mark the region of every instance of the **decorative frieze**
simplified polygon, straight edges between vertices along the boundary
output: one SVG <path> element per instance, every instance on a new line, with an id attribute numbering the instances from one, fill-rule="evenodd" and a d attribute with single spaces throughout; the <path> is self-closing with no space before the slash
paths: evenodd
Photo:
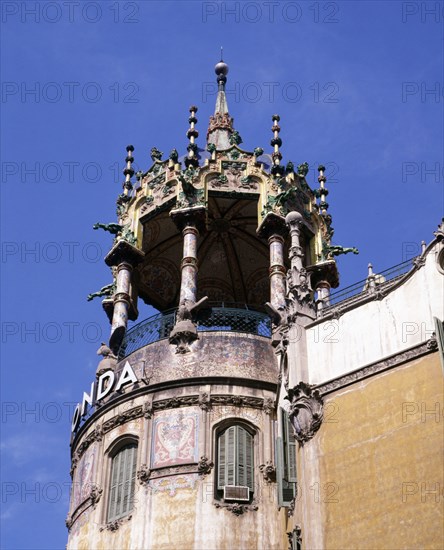
<path id="1" fill-rule="evenodd" d="M 174 409 L 182 407 L 199 406 L 204 410 L 208 410 L 214 405 L 225 406 L 229 405 L 237 407 L 246 407 L 264 410 L 268 414 L 267 410 L 274 410 L 273 400 L 267 397 L 268 401 L 261 398 L 249 396 L 225 395 L 212 395 L 211 397 L 204 393 L 199 395 L 183 396 L 177 396 L 153 402 L 148 400 L 142 405 L 137 406 L 113 417 L 105 421 L 101 426 L 97 426 L 92 432 L 88 434 L 78 447 L 74 453 L 72 459 L 71 478 L 81 457 L 91 444 L 97 441 L 101 441 L 104 435 L 113 429 L 135 419 L 143 417 L 148 419 L 152 417 L 155 412 L 170 409 Z"/>

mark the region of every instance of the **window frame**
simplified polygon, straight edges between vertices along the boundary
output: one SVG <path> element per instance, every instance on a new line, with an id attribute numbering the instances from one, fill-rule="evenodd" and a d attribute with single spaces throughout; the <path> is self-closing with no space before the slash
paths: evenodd
<path id="1" fill-rule="evenodd" d="M 255 465 L 257 461 L 256 450 L 257 436 L 258 430 L 250 424 L 237 418 L 225 420 L 217 425 L 214 429 L 214 454 L 213 452 L 215 466 L 214 485 L 214 498 L 219 501 L 230 503 L 237 502 L 245 504 L 252 503 L 256 487 L 255 470 Z M 251 482 L 251 486 L 247 483 L 234 483 L 234 486 L 249 486 L 249 498 L 248 502 L 244 500 L 239 500 L 233 499 L 225 500 L 223 487 L 228 485 L 220 485 L 220 442 L 221 438 L 230 428 L 237 428 L 236 433 L 240 429 L 244 430 L 251 438 L 250 444 L 251 454 L 251 464 L 250 468 Z M 235 479 L 239 474 L 239 464 L 235 464 L 234 469 L 235 470 L 233 475 Z M 234 454 L 238 461 L 240 448 L 236 446 Z M 245 478 L 248 482 L 248 473 L 245 469 L 244 474 Z"/>

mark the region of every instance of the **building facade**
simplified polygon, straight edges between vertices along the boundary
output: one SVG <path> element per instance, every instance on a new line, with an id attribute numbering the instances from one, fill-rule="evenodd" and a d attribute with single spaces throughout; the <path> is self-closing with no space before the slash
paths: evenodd
<path id="1" fill-rule="evenodd" d="M 115 237 L 106 259 L 113 281 L 97 293 L 111 324 L 111 339 L 97 351 L 102 356 L 92 386 L 84 393 L 73 417 L 71 447 L 73 484 L 68 519 L 68 549 L 272 549 L 443 548 L 443 406 L 442 402 L 444 270 L 444 222 L 418 258 L 376 275 L 369 266 L 368 278 L 341 292 L 331 292 L 340 285 L 335 256 L 358 250 L 332 245 L 332 219 L 328 211 L 325 168 L 319 165 L 319 189 L 312 190 L 306 180 L 308 164 L 282 163 L 279 115 L 273 115 L 271 150 L 244 151 L 224 96 L 228 67 L 222 60 L 215 68 L 219 88 L 214 115 L 210 117 L 205 150 L 197 147 L 197 106 L 190 107 L 187 154 L 182 158 L 174 148 L 166 161 L 156 147 L 151 150 L 152 166 L 134 175 L 132 146 L 127 147 L 124 190 L 117 200 L 117 223 L 95 224 Z M 139 299 L 160 312 L 128 329 L 128 320 L 137 320 Z"/>

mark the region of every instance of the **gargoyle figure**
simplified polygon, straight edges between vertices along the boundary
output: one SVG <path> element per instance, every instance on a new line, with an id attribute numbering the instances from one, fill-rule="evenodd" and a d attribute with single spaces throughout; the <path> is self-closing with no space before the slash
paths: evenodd
<path id="1" fill-rule="evenodd" d="M 109 296 L 113 295 L 115 290 L 115 283 L 113 283 L 103 287 L 98 291 L 94 293 L 88 294 L 87 299 L 87 301 L 92 301 L 95 297 Z"/>
<path id="2" fill-rule="evenodd" d="M 305 178 L 309 171 L 309 164 L 306 162 L 303 163 L 299 165 L 298 166 L 298 176 Z"/>
<path id="3" fill-rule="evenodd" d="M 234 132 L 230 135 L 229 142 L 232 145 L 238 145 L 242 143 L 243 142 L 241 137 L 238 131 L 232 131 Z"/>
<path id="4" fill-rule="evenodd" d="M 341 246 L 335 246 L 331 245 L 324 248 L 324 251 L 327 255 L 327 257 L 337 256 L 348 253 L 359 254 L 358 248 L 354 247 L 345 248 Z"/>
<path id="5" fill-rule="evenodd" d="M 294 166 L 293 162 L 289 161 L 286 166 L 285 170 L 287 174 L 290 173 L 294 172 Z"/>
<path id="6" fill-rule="evenodd" d="M 169 159 L 172 160 L 175 164 L 178 163 L 178 159 L 179 155 L 178 156 L 178 152 L 175 148 L 170 152 Z"/>
<path id="7" fill-rule="evenodd" d="M 193 185 L 190 180 L 192 178 L 188 178 L 184 177 L 181 173 L 180 175 L 179 173 L 178 178 L 182 186 L 182 190 L 184 194 L 187 198 L 195 196 L 197 190 Z"/>
<path id="8" fill-rule="evenodd" d="M 102 229 L 111 233 L 112 234 L 116 235 L 122 231 L 123 227 L 122 225 L 115 223 L 104 224 L 102 223 L 97 223 L 93 225 L 93 229 L 95 230 Z"/>
<path id="9" fill-rule="evenodd" d="M 151 150 L 150 155 L 153 162 L 154 162 L 157 160 L 161 161 L 163 153 L 160 151 L 155 147 L 154 146 Z"/>

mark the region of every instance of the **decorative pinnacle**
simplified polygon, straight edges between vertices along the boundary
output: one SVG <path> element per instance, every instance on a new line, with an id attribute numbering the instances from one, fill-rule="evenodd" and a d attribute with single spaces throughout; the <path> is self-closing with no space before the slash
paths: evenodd
<path id="1" fill-rule="evenodd" d="M 320 202 L 319 206 L 320 208 L 320 212 L 322 216 L 327 216 L 327 210 L 329 206 L 326 200 L 326 196 L 328 195 L 328 191 L 325 187 L 325 182 L 328 180 L 324 174 L 325 168 L 322 164 L 318 166 L 319 173 L 318 180 L 320 187 L 317 192 L 318 192 L 320 198 Z"/>
<path id="2" fill-rule="evenodd" d="M 187 136 L 190 142 L 187 148 L 188 152 L 188 156 L 185 160 L 185 164 L 187 167 L 192 166 L 197 167 L 199 163 L 197 156 L 197 146 L 195 140 L 199 134 L 195 128 L 195 124 L 197 123 L 196 113 L 198 110 L 197 106 L 192 105 L 189 109 L 190 113 L 189 119 L 190 127 L 187 132 Z"/>
<path id="3" fill-rule="evenodd" d="M 134 174 L 134 170 L 132 168 L 132 163 L 134 160 L 132 153 L 134 151 L 134 147 L 131 145 L 126 146 L 127 155 L 125 159 L 126 163 L 126 168 L 122 171 L 125 176 L 125 180 L 123 184 L 123 194 L 127 196 L 129 192 L 133 189 L 133 184 L 132 186 L 131 178 Z"/>
<path id="4" fill-rule="evenodd" d="M 369 263 L 368 266 L 368 277 L 374 276 L 373 275 L 373 267 L 371 263 Z"/>
<path id="5" fill-rule="evenodd" d="M 283 174 L 284 168 L 280 166 L 280 162 L 282 158 L 282 154 L 280 153 L 279 148 L 282 144 L 282 139 L 278 136 L 281 129 L 278 123 L 280 119 L 279 115 L 274 114 L 276 115 L 272 115 L 273 125 L 271 130 L 272 130 L 274 136 L 270 143 L 274 148 L 274 152 L 272 153 L 273 165 L 271 168 L 271 173 L 277 176 Z"/>

